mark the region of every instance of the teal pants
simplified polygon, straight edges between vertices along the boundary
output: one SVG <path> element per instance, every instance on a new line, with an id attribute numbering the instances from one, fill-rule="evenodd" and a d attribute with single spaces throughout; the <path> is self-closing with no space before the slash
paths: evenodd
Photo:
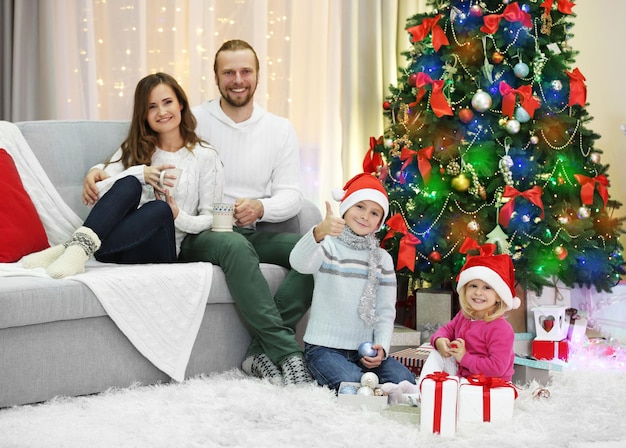
<path id="1" fill-rule="evenodd" d="M 310 307 L 313 289 L 313 276 L 301 274 L 289 267 L 289 254 L 301 235 L 289 233 L 258 232 L 253 230 L 235 228 L 235 232 L 213 232 L 209 230 L 196 235 L 188 235 L 182 244 L 179 260 L 184 262 L 203 261 L 210 262 L 221 267 L 225 274 L 227 285 L 240 312 L 253 334 L 253 339 L 248 351 L 248 356 L 264 353 L 277 364 L 287 357 L 303 351 L 295 339 L 295 326 Z M 261 273 L 259 263 L 269 263 L 278 265 L 291 269 L 273 297 L 266 280 Z"/>

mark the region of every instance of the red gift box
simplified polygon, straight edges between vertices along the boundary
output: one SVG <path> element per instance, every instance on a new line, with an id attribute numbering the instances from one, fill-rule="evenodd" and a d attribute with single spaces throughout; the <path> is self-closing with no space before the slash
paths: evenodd
<path id="1" fill-rule="evenodd" d="M 566 338 L 560 341 L 548 341 L 534 340 L 532 343 L 532 356 L 538 360 L 545 360 L 560 359 L 564 361 L 568 361 L 569 349 L 569 342 Z"/>

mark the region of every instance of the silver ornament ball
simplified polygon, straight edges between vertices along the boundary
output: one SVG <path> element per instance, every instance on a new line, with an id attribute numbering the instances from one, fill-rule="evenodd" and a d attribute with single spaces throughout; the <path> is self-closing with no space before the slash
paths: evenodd
<path id="1" fill-rule="evenodd" d="M 552 89 L 556 91 L 560 91 L 562 88 L 562 82 L 559 80 L 555 80 L 551 82 Z"/>
<path id="2" fill-rule="evenodd" d="M 523 78 L 527 76 L 528 75 L 530 70 L 528 65 L 522 62 L 518 62 L 514 67 L 513 69 L 515 76 L 519 78 Z"/>
<path id="3" fill-rule="evenodd" d="M 472 98 L 471 103 L 472 107 L 479 112 L 486 112 L 490 108 L 492 104 L 492 100 L 491 96 L 487 93 L 480 89 L 479 88 Z"/>
<path id="4" fill-rule="evenodd" d="M 511 119 L 513 120 L 508 120 L 508 121 L 505 126 L 506 131 L 510 134 L 517 134 L 520 130 L 520 122 L 515 119 Z"/>

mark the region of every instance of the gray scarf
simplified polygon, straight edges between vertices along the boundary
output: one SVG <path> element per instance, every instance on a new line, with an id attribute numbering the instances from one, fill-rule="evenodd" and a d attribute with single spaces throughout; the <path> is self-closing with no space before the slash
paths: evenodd
<path id="1" fill-rule="evenodd" d="M 372 233 L 365 236 L 359 236 L 346 226 L 338 238 L 342 243 L 351 248 L 358 250 L 369 250 L 368 265 L 368 275 L 364 289 L 360 299 L 358 310 L 361 319 L 371 326 L 375 324 L 377 320 L 376 313 L 376 291 L 378 284 L 378 278 L 377 274 L 379 270 L 378 266 L 380 262 L 380 254 L 378 250 L 380 243 L 378 239 Z"/>

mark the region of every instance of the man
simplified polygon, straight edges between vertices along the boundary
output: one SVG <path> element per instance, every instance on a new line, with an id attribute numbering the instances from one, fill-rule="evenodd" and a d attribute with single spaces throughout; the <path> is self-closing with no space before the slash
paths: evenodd
<path id="1" fill-rule="evenodd" d="M 229 289 L 243 317 L 253 332 L 253 340 L 241 368 L 247 373 L 287 384 L 307 383 L 313 381 L 302 360 L 302 350 L 295 338 L 295 327 L 310 305 L 313 286 L 312 276 L 300 274 L 289 266 L 289 254 L 301 235 L 259 232 L 254 229 L 257 221 L 282 222 L 294 216 L 301 210 L 300 171 L 299 151 L 295 133 L 289 121 L 266 111 L 252 101 L 258 83 L 259 63 L 255 50 L 247 43 L 240 40 L 232 40 L 224 43 L 216 54 L 214 65 L 215 79 L 221 95 L 219 99 L 206 102 L 193 109 L 198 122 L 197 133 L 217 149 L 224 164 L 225 172 L 224 200 L 235 204 L 235 231 L 220 233 L 208 231 L 185 238 L 179 259 L 183 261 L 208 261 L 220 266 L 224 271 Z M 281 265 L 291 270 L 273 297 L 258 264 L 264 262 Z"/>

